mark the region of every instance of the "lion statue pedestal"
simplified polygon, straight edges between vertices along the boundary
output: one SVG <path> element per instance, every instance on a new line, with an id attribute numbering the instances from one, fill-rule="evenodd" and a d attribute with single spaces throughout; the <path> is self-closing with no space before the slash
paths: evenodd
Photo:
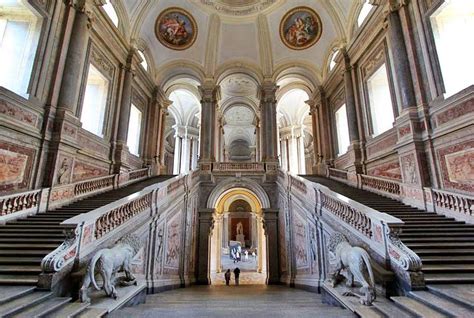
<path id="1" fill-rule="evenodd" d="M 119 284 L 124 286 L 137 285 L 135 277 L 131 274 L 131 263 L 134 257 L 138 252 L 140 248 L 140 241 L 138 237 L 134 235 L 126 235 L 116 243 L 114 247 L 102 249 L 97 252 L 90 261 L 79 294 L 80 302 L 90 302 L 91 300 L 88 294 L 88 290 L 91 283 L 98 290 L 104 289 L 107 296 L 117 299 L 116 285 Z M 96 273 L 101 275 L 103 282 L 102 288 L 98 286 L 95 277 Z M 125 276 L 116 278 L 116 273 L 124 271 Z"/>

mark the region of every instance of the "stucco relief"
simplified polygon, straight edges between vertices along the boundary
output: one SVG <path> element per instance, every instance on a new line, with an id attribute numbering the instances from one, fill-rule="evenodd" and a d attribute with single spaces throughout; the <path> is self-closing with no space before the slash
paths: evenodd
<path id="1" fill-rule="evenodd" d="M 401 180 L 402 176 L 401 174 L 400 163 L 397 161 L 393 162 L 391 162 L 382 164 L 373 168 L 369 168 L 368 171 L 368 175 L 376 176 L 377 177 L 388 178 L 397 180 Z"/>
<path id="2" fill-rule="evenodd" d="M 294 244 L 294 249 L 296 261 L 296 265 L 298 269 L 303 268 L 307 268 L 308 266 L 307 240 L 306 227 L 306 221 L 301 218 L 296 212 L 293 219 Z"/>
<path id="3" fill-rule="evenodd" d="M 66 184 L 70 182 L 70 180 L 72 169 L 73 159 L 72 157 L 64 156 L 59 156 L 56 177 L 56 181 L 55 179 L 56 184 Z"/>
<path id="4" fill-rule="evenodd" d="M 94 166 L 91 165 L 83 162 L 76 162 L 74 163 L 73 174 L 73 182 L 89 179 L 98 177 L 108 175 L 109 171 L 106 169 Z"/>
<path id="5" fill-rule="evenodd" d="M 166 225 L 167 230 L 166 243 L 166 249 L 164 262 L 166 273 L 176 273 L 179 268 L 180 251 L 181 237 L 181 216 L 182 212 L 178 210 L 178 212 L 168 219 Z"/>
<path id="6" fill-rule="evenodd" d="M 417 172 L 417 166 L 416 159 L 414 154 L 410 154 L 400 158 L 402 169 L 403 176 L 403 180 L 405 183 L 412 184 L 418 184 L 419 180 Z"/>

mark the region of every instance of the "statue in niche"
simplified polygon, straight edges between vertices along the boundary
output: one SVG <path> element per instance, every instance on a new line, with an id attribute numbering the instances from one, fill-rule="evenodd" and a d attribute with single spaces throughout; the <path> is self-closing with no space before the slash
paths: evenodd
<path id="1" fill-rule="evenodd" d="M 237 236 L 238 235 L 243 235 L 243 224 L 240 222 L 239 222 L 236 227 Z"/>
<path id="2" fill-rule="evenodd" d="M 312 257 L 313 261 L 316 261 L 317 257 L 317 253 L 316 251 L 317 247 L 316 246 L 317 242 L 316 237 L 315 228 L 311 228 L 310 244 Z"/>
<path id="3" fill-rule="evenodd" d="M 163 247 L 163 228 L 160 228 L 160 229 L 157 235 L 157 242 L 156 244 L 157 246 L 155 259 L 156 261 L 158 267 L 160 263 L 161 264 L 162 257 L 161 256 Z"/>

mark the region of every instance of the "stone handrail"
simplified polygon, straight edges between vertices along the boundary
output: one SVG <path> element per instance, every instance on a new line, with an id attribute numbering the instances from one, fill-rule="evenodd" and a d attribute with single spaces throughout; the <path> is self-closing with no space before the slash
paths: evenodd
<path id="1" fill-rule="evenodd" d="M 361 189 L 365 189 L 369 188 L 370 190 L 374 190 L 374 192 L 378 192 L 384 195 L 387 195 L 395 198 L 399 198 L 401 194 L 401 186 L 400 182 L 395 181 L 378 177 L 366 175 L 361 174 L 360 177 Z"/>
<path id="2" fill-rule="evenodd" d="M 185 190 L 185 186 L 193 175 L 184 175 L 168 179 L 162 182 L 153 184 L 139 191 L 121 199 L 86 213 L 80 214 L 61 223 L 66 229 L 67 237 L 65 241 L 56 249 L 45 257 L 42 261 L 42 268 L 43 272 L 50 273 L 58 272 L 67 265 L 72 263 L 76 259 L 79 261 L 94 251 L 97 246 L 103 242 L 111 238 L 117 233 L 131 226 L 140 220 L 146 220 L 155 211 L 154 207 L 160 205 L 160 199 L 166 196 L 173 195 L 178 192 Z"/>
<path id="3" fill-rule="evenodd" d="M 13 214 L 18 212 L 25 211 L 31 211 L 39 208 L 41 202 L 42 190 L 38 189 L 39 190 L 35 190 L 4 196 L 0 197 L 0 216 L 5 216 Z"/>
<path id="4" fill-rule="evenodd" d="M 347 172 L 347 171 L 334 168 L 328 168 L 328 177 L 332 177 L 340 179 L 346 180 L 348 179 Z"/>
<path id="5" fill-rule="evenodd" d="M 217 162 L 213 164 L 213 171 L 219 171 L 223 172 L 230 171 L 256 171 L 261 172 L 265 171 L 265 164 L 260 162 Z"/>
<path id="6" fill-rule="evenodd" d="M 135 170 L 118 174 L 109 175 L 62 185 L 56 185 L 50 188 L 46 188 L 13 194 L 0 197 L 0 222 L 5 221 L 5 217 L 14 217 L 35 212 L 44 212 L 47 208 L 54 209 L 84 197 L 96 194 L 116 188 L 122 187 L 131 183 L 140 181 L 146 178 L 150 175 L 150 168 Z"/>
<path id="7" fill-rule="evenodd" d="M 422 265 L 421 260 L 418 255 L 401 242 L 398 236 L 404 223 L 403 221 L 386 213 L 371 208 L 331 190 L 327 187 L 298 176 L 288 175 L 287 179 L 292 185 L 291 189 L 295 189 L 299 191 L 290 190 L 293 195 L 300 197 L 301 201 L 314 205 L 314 210 L 324 217 L 328 217 L 342 226 L 361 241 L 365 242 L 381 259 L 390 261 L 405 271 L 411 271 L 415 272 L 420 270 Z M 310 195 L 310 189 L 313 189 L 315 193 L 314 197 Z M 278 182 L 287 182 L 282 176 Z M 306 191 L 302 191 L 304 185 Z"/>
<path id="8" fill-rule="evenodd" d="M 469 217 L 474 217 L 474 196 L 472 196 L 456 193 L 441 190 L 437 189 L 432 189 L 433 197 L 433 202 L 437 210 L 440 209 L 444 209 L 455 212 L 460 213 Z"/>

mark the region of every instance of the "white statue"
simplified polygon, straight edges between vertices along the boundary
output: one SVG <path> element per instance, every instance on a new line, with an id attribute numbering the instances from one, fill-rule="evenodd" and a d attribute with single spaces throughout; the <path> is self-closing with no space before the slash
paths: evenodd
<path id="1" fill-rule="evenodd" d="M 340 272 L 345 269 L 347 270 L 347 285 L 350 287 L 355 287 L 354 282 L 357 281 L 362 284 L 360 291 L 363 295 L 363 296 L 354 293 L 350 291 L 342 294 L 346 296 L 356 296 L 360 298 L 361 304 L 370 306 L 376 297 L 375 290 L 375 282 L 370 262 L 370 257 L 366 251 L 359 247 L 354 247 L 349 244 L 345 236 L 340 233 L 336 233 L 331 236 L 327 245 L 329 251 L 334 258 L 336 268 L 330 275 L 329 279 L 334 288 L 341 280 Z"/>
<path id="2" fill-rule="evenodd" d="M 243 235 L 243 224 L 240 222 L 239 222 L 236 227 L 237 235 Z"/>
<path id="3" fill-rule="evenodd" d="M 137 284 L 134 276 L 132 275 L 130 267 L 134 256 L 136 255 L 140 248 L 140 241 L 138 237 L 134 235 L 127 235 L 119 240 L 113 248 L 106 248 L 98 251 L 91 260 L 88 266 L 86 274 L 83 281 L 83 284 L 80 290 L 80 302 L 90 302 L 90 299 L 87 294 L 91 282 L 97 290 L 104 289 L 107 295 L 115 299 L 117 298 L 117 294 L 115 286 L 116 282 L 115 275 L 120 271 L 125 271 L 125 277 L 121 278 L 121 284 L 126 285 Z M 99 287 L 95 279 L 96 270 L 102 276 L 103 284 L 102 288 Z"/>

